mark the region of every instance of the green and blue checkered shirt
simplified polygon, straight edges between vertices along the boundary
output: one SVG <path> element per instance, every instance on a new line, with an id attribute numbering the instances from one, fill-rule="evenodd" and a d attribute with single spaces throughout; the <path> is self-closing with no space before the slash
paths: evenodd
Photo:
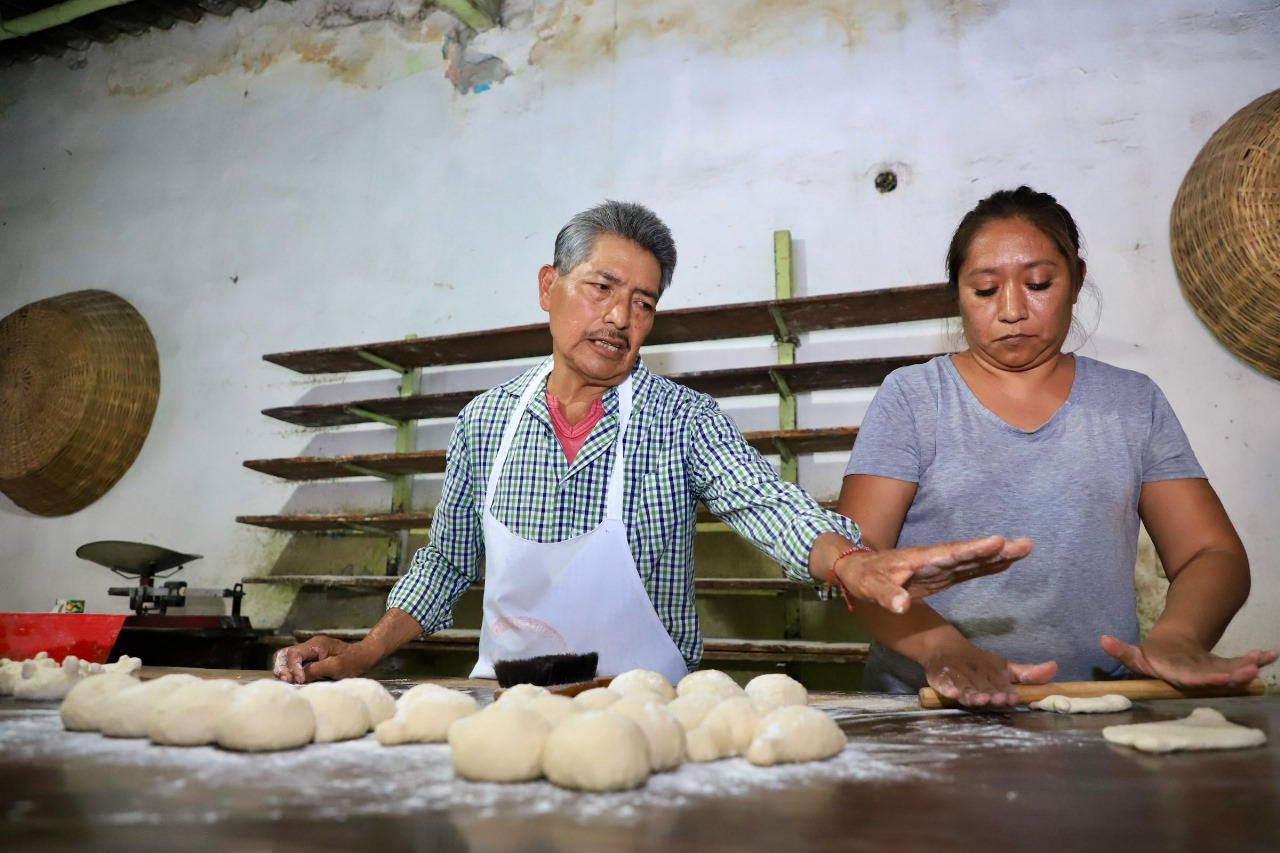
<path id="1" fill-rule="evenodd" d="M 639 359 L 633 373 L 633 408 L 626 438 L 623 511 L 629 545 L 642 581 L 658 615 L 691 669 L 702 659 L 702 641 L 694 597 L 694 539 L 698 501 L 774 560 L 794 579 L 812 583 L 807 567 L 810 548 L 819 534 L 830 531 L 860 541 L 856 524 L 823 508 L 798 486 L 781 480 L 764 458 L 750 446 L 712 398 L 649 372 Z M 386 604 L 415 616 L 428 634 L 450 625 L 453 604 L 477 578 L 485 547 L 481 519 L 486 482 L 506 423 L 536 368 L 475 398 L 461 411 L 451 437 L 441 498 L 434 512 L 428 544 L 416 552 L 410 568 L 391 590 Z M 604 413 L 569 466 L 552 425 L 543 394 L 535 394 L 520 422 L 490 509 L 514 534 L 536 542 L 556 542 L 590 532 L 603 521 L 607 480 L 612 466 L 618 422 L 617 389 L 609 389 L 602 399 Z"/>

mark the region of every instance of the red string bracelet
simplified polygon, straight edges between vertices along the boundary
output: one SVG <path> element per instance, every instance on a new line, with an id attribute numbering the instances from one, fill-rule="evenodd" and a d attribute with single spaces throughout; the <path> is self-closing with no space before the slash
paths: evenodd
<path id="1" fill-rule="evenodd" d="M 855 553 L 862 552 L 874 552 L 874 548 L 861 544 L 855 544 L 838 555 L 833 562 L 830 574 L 824 586 L 824 594 L 829 594 L 830 589 L 833 582 L 839 591 L 850 613 L 854 612 L 854 606 L 836 572 L 836 567 L 841 560 Z"/>

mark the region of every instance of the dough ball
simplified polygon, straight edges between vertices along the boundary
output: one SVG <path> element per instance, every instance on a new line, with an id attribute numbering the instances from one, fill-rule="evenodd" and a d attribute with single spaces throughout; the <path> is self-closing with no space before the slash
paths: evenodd
<path id="1" fill-rule="evenodd" d="M 174 674 L 148 681 L 144 681 L 126 689 L 112 694 L 104 700 L 99 721 L 99 729 L 105 736 L 124 738 L 147 738 L 150 716 L 160 701 L 181 687 L 197 683 L 202 679 L 188 674 Z"/>
<path id="2" fill-rule="evenodd" d="M 541 696 L 546 695 L 550 692 L 545 687 L 529 684 L 517 684 L 510 688 L 505 689 L 495 701 L 507 704 L 524 705 Z"/>
<path id="3" fill-rule="evenodd" d="M 820 710 L 807 706 L 786 706 L 770 712 L 760 719 L 754 737 L 747 752 L 747 758 L 752 764 L 764 766 L 784 763 L 820 760 L 836 755 L 844 749 L 848 740 L 834 720 Z"/>
<path id="4" fill-rule="evenodd" d="M 422 699 L 433 696 L 437 696 L 441 694 L 455 692 L 438 684 L 430 683 L 423 683 L 413 687 L 403 693 L 396 702 L 396 712 Z"/>
<path id="5" fill-rule="evenodd" d="M 33 661 L 24 662 L 22 669 L 22 677 L 15 685 L 12 692 L 15 698 L 29 701 L 63 699 L 71 689 L 90 673 L 90 663 L 81 661 L 73 655 L 68 655 L 60 666 L 42 666 Z"/>
<path id="6" fill-rule="evenodd" d="M 708 729 L 698 727 L 686 733 L 686 756 L 689 762 L 700 763 L 718 760 L 725 757 L 720 744 Z"/>
<path id="7" fill-rule="evenodd" d="M 367 678 L 347 678 L 332 683 L 339 689 L 356 696 L 364 703 L 369 717 L 371 728 L 394 715 L 396 710 L 396 700 L 378 681 Z"/>
<path id="8" fill-rule="evenodd" d="M 752 700 L 744 696 L 726 700 L 711 708 L 698 728 L 706 731 L 715 742 L 720 757 L 742 756 L 752 743 L 760 716 Z"/>
<path id="9" fill-rule="evenodd" d="M 623 673 L 614 678 L 609 685 L 610 689 L 627 696 L 639 691 L 646 691 L 654 693 L 661 697 L 663 703 L 672 701 L 676 696 L 675 688 L 671 684 L 662 674 L 653 671 L 638 669 L 634 669 Z"/>
<path id="10" fill-rule="evenodd" d="M 562 695 L 550 693 L 544 696 L 537 697 L 526 706 L 542 715 L 553 728 L 570 715 L 584 710 L 571 699 L 573 698 Z"/>
<path id="11" fill-rule="evenodd" d="M 14 687 L 21 676 L 21 662 L 12 661 L 7 658 L 0 662 L 0 695 L 12 695 Z"/>
<path id="12" fill-rule="evenodd" d="M 706 715 L 720 700 L 716 695 L 708 693 L 694 693 L 678 697 L 667 706 L 685 730 L 689 733 L 700 726 Z"/>
<path id="13" fill-rule="evenodd" d="M 127 655 L 122 655 L 116 662 L 100 665 L 102 672 L 109 672 L 132 673 L 140 670 L 142 663 L 141 659 Z"/>
<path id="14" fill-rule="evenodd" d="M 609 712 L 625 715 L 639 726 L 647 742 L 651 771 L 660 772 L 674 768 L 683 762 L 685 754 L 685 731 L 661 699 L 653 700 L 646 697 L 658 695 L 645 690 L 635 695 L 626 696 L 609 707 Z"/>
<path id="15" fill-rule="evenodd" d="M 97 731 L 100 726 L 100 716 L 106 700 L 113 694 L 138 685 L 140 680 L 129 674 L 117 673 L 106 673 L 84 679 L 72 688 L 62 703 L 60 710 L 61 719 L 65 729 L 71 731 Z"/>
<path id="16" fill-rule="evenodd" d="M 500 701 L 480 712 L 456 721 L 449 729 L 448 736 L 454 773 L 463 779 L 485 782 L 518 782 L 534 780 L 542 776 L 542 756 L 551 728 L 540 714 L 519 703 L 505 704 Z"/>
<path id="17" fill-rule="evenodd" d="M 604 710 L 622 698 L 622 695 L 607 688 L 592 688 L 574 696 L 573 701 L 583 710 Z"/>
<path id="18" fill-rule="evenodd" d="M 1097 697 L 1069 697 L 1053 693 L 1041 700 L 1029 703 L 1030 708 L 1061 713 L 1113 713 L 1127 710 L 1132 707 L 1132 702 L 1126 697 L 1116 694 L 1109 694 Z"/>
<path id="19" fill-rule="evenodd" d="M 315 720 L 314 743 L 324 743 L 348 740 L 361 737 L 367 733 L 371 727 L 367 707 L 361 698 L 337 687 L 335 683 L 318 682 L 302 686 L 298 692 L 311 706 Z"/>
<path id="20" fill-rule="evenodd" d="M 706 693 L 721 699 L 733 698 L 744 695 L 743 689 L 729 676 L 721 671 L 712 669 L 693 672 L 683 678 L 677 686 L 677 694 L 681 697 L 696 693 Z"/>
<path id="21" fill-rule="evenodd" d="M 316 721 L 312 706 L 295 687 L 272 679 L 261 679 L 236 691 L 233 698 L 215 724 L 216 743 L 226 749 L 250 752 L 270 751 L 300 748 L 311 742 L 316 733 Z"/>
<path id="22" fill-rule="evenodd" d="M 449 729 L 455 721 L 476 713 L 480 709 L 477 701 L 468 693 L 447 689 L 419 693 L 416 698 L 400 705 L 394 717 L 378 724 L 375 730 L 375 736 L 382 745 L 442 742 L 446 740 Z M 407 693 L 402 700 L 410 698 Z"/>
<path id="23" fill-rule="evenodd" d="M 194 746 L 212 744 L 215 740 L 214 725 L 241 686 L 236 682 L 228 679 L 205 680 L 183 686 L 161 699 L 156 705 L 148 720 L 147 735 L 153 743 L 178 746 Z"/>
<path id="24" fill-rule="evenodd" d="M 633 720 L 623 715 L 607 711 L 586 711 L 569 717 L 554 729 L 547 740 L 542 763 L 544 775 L 553 783 L 564 788 L 594 791 L 626 790 L 642 784 L 650 774 L 650 760 L 645 735 Z"/>
<path id="25" fill-rule="evenodd" d="M 58 663 L 49 657 L 46 651 L 38 652 L 34 657 L 24 661 L 17 661 L 7 660 L 0 669 L 0 695 L 14 695 L 16 687 L 22 680 L 33 677 L 38 669 L 58 667 Z"/>
<path id="26" fill-rule="evenodd" d="M 778 707 L 808 704 L 808 691 L 801 683 L 787 675 L 780 673 L 772 673 L 754 677 L 745 687 L 746 694 L 763 713 Z"/>

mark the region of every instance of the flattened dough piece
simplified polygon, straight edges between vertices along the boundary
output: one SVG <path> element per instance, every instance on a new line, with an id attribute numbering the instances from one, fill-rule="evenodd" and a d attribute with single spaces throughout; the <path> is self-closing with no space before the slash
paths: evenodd
<path id="1" fill-rule="evenodd" d="M 1105 727 L 1102 733 L 1107 742 L 1130 746 L 1141 751 L 1157 753 L 1182 750 L 1240 749 L 1266 744 L 1266 736 L 1263 731 L 1249 728 L 1228 721 L 1220 712 L 1208 707 L 1201 707 L 1193 710 L 1188 717 L 1176 720 Z"/>
<path id="2" fill-rule="evenodd" d="M 1113 713 L 1127 710 L 1132 707 L 1132 702 L 1126 697 L 1116 694 L 1108 694 L 1097 697 L 1070 697 L 1054 694 L 1035 702 L 1029 703 L 1030 708 L 1061 713 Z"/>

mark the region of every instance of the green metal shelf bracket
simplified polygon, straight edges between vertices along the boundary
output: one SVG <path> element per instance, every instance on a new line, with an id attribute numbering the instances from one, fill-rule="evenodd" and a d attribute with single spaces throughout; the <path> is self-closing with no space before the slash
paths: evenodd
<path id="1" fill-rule="evenodd" d="M 358 348 L 354 351 L 359 357 L 371 363 L 383 368 L 402 374 L 406 374 L 413 369 L 402 366 L 362 348 Z"/>
<path id="2" fill-rule="evenodd" d="M 337 465 L 345 470 L 358 474 L 366 476 L 370 476 L 389 481 L 395 481 L 396 478 L 404 475 L 397 475 L 375 470 L 367 467 L 352 463 L 342 462 Z"/>
<path id="3" fill-rule="evenodd" d="M 344 406 L 343 410 L 352 415 L 399 429 L 407 423 L 407 422 L 385 416 L 357 406 Z"/>

